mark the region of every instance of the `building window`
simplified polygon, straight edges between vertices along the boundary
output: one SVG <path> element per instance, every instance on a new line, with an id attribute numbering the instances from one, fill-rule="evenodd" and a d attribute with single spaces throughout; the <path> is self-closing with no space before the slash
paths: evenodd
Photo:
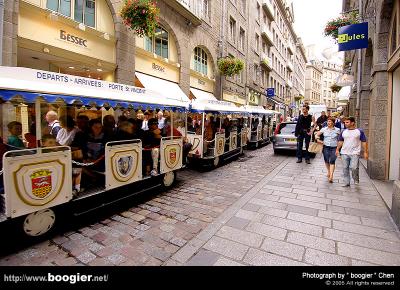
<path id="1" fill-rule="evenodd" d="M 47 8 L 54 11 L 59 12 L 59 13 L 68 17 L 71 17 L 71 0 L 48 0 L 47 3 Z"/>
<path id="2" fill-rule="evenodd" d="M 240 48 L 243 52 L 245 49 L 245 32 L 243 28 L 240 28 L 240 37 L 239 42 L 240 40 L 239 46 L 240 44 Z"/>
<path id="3" fill-rule="evenodd" d="M 203 8 L 202 6 L 203 14 L 203 18 L 207 20 L 210 20 L 211 19 L 210 0 L 203 0 Z"/>
<path id="4" fill-rule="evenodd" d="M 261 7 L 259 3 L 257 1 L 257 20 L 259 21 L 261 18 Z"/>
<path id="5" fill-rule="evenodd" d="M 259 52 L 259 48 L 260 38 L 258 34 L 256 32 L 255 37 L 255 48 L 257 53 Z"/>
<path id="6" fill-rule="evenodd" d="M 234 43 L 235 43 L 236 37 L 236 21 L 232 18 L 230 18 L 230 37 L 233 42 Z"/>
<path id="7" fill-rule="evenodd" d="M 89 26 L 91 27 L 95 27 L 95 1 L 93 0 L 75 0 L 75 2 L 74 19 L 79 22 Z"/>
<path id="8" fill-rule="evenodd" d="M 202 49 L 198 47 L 197 46 L 194 50 L 194 70 L 205 75 L 209 74 L 208 73 L 208 57 L 206 52 Z"/>
<path id="9" fill-rule="evenodd" d="M 46 7 L 51 10 L 55 11 L 61 14 L 72 18 L 76 21 L 84 24 L 91 27 L 95 28 L 95 0 L 73 0 L 75 1 L 67 0 L 47 0 L 47 4 Z M 71 12 L 72 10 L 72 2 L 74 2 L 74 6 L 73 17 Z"/>
<path id="10" fill-rule="evenodd" d="M 169 35 L 167 31 L 161 27 L 157 27 L 156 30 L 155 35 L 151 38 L 145 37 L 145 50 L 146 50 L 164 58 L 169 58 L 169 54 L 168 43 Z"/>

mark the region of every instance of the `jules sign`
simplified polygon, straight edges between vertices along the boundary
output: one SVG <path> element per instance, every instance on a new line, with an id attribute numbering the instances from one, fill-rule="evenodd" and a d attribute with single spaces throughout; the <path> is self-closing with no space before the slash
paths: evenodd
<path id="1" fill-rule="evenodd" d="M 339 28 L 338 37 L 339 51 L 344 51 L 360 49 L 364 48 L 368 48 L 368 22 L 358 24 L 350 25 Z"/>

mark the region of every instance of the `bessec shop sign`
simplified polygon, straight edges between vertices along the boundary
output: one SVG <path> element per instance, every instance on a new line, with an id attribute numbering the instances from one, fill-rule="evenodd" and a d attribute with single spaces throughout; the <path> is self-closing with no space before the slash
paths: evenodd
<path id="1" fill-rule="evenodd" d="M 368 48 L 368 21 L 363 23 L 350 25 L 339 28 L 338 37 L 339 51 L 345 51 L 366 48 Z"/>

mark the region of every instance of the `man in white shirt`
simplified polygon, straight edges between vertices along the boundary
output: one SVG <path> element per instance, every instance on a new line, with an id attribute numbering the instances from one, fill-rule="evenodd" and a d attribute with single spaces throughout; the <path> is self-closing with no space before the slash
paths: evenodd
<path id="1" fill-rule="evenodd" d="M 48 133 L 56 137 L 57 137 L 58 133 L 61 128 L 60 124 L 58 120 L 58 114 L 54 111 L 48 111 L 45 117 L 46 121 L 48 124 Z"/>
<path id="2" fill-rule="evenodd" d="M 158 127 L 160 130 L 164 128 L 165 124 L 165 118 L 163 116 L 163 112 L 161 110 L 157 113 L 158 119 Z"/>
<path id="3" fill-rule="evenodd" d="M 142 124 L 142 128 L 140 128 L 144 131 L 148 131 L 149 130 L 148 123 L 148 122 L 150 118 L 150 113 L 146 111 L 144 114 L 144 118 Z"/>
<path id="4" fill-rule="evenodd" d="M 355 123 L 354 117 L 350 117 L 345 119 L 345 123 L 346 129 L 341 134 L 339 138 L 338 146 L 336 152 L 337 157 L 341 154 L 344 168 L 343 169 L 344 178 L 345 184 L 342 186 L 346 187 L 350 186 L 350 170 L 351 170 L 353 179 L 356 185 L 359 184 L 359 161 L 362 147 L 364 153 L 364 157 L 367 161 L 368 157 L 368 150 L 367 139 L 362 129 L 356 128 Z"/>

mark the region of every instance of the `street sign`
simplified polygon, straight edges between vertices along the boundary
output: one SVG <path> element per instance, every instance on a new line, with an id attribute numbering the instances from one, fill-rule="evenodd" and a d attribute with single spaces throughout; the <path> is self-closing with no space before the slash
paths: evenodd
<path id="1" fill-rule="evenodd" d="M 275 95 L 275 88 L 268 88 L 267 87 L 266 92 L 267 97 L 269 97 L 273 98 Z"/>
<path id="2" fill-rule="evenodd" d="M 368 21 L 363 23 L 350 25 L 339 28 L 338 37 L 339 51 L 344 51 L 360 49 L 364 48 L 368 48 Z"/>

